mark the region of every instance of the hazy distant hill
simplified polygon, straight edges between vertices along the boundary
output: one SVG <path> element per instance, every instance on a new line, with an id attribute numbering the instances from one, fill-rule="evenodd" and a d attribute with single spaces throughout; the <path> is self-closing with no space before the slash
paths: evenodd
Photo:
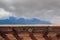
<path id="1" fill-rule="evenodd" d="M 26 19 L 22 18 L 17 19 L 14 17 L 10 17 L 9 19 L 1 20 L 0 19 L 0 24 L 52 24 L 48 21 L 41 20 L 34 18 L 30 19 Z"/>

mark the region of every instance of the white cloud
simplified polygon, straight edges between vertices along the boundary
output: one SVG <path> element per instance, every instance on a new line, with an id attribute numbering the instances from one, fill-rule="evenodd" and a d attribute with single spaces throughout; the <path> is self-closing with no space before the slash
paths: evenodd
<path id="1" fill-rule="evenodd" d="M 6 19 L 10 17 L 11 15 L 12 17 L 12 13 L 9 12 L 4 10 L 3 8 L 0 8 L 0 19 Z"/>

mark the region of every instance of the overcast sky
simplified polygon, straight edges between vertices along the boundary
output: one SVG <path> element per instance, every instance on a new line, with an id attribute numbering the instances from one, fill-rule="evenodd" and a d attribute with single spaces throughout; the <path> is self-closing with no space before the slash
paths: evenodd
<path id="1" fill-rule="evenodd" d="M 9 16 L 14 16 L 18 18 L 24 17 L 22 18 L 29 18 L 27 19 L 32 18 L 36 18 L 49 21 L 53 23 L 60 24 L 60 0 L 0 0 L 0 19 L 5 19 L 11 17 Z"/>

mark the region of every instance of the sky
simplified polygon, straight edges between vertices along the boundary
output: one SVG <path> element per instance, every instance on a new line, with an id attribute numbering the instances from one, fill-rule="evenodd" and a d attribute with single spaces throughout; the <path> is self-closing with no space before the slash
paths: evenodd
<path id="1" fill-rule="evenodd" d="M 28 19 L 35 18 L 48 21 L 52 23 L 53 24 L 60 24 L 60 0 L 0 0 L 0 20 L 4 19 L 2 20 L 8 19 L 10 19 L 8 18 L 12 16 L 18 18 L 16 19 L 23 18 Z"/>
<path id="2" fill-rule="evenodd" d="M 1 20 L 0 19 L 0 24 L 52 24 L 50 22 L 45 20 L 41 20 L 36 18 L 27 19 L 23 18 L 16 19 L 16 17 L 9 17 L 9 19 Z"/>

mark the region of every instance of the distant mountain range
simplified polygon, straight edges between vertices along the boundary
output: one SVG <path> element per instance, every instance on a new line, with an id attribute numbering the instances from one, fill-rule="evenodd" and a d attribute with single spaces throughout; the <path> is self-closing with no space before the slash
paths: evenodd
<path id="1" fill-rule="evenodd" d="M 9 19 L 1 20 L 0 19 L 0 24 L 52 24 L 48 21 L 42 20 L 34 18 L 30 19 L 26 19 L 22 18 L 17 19 L 14 17 L 10 17 Z"/>

